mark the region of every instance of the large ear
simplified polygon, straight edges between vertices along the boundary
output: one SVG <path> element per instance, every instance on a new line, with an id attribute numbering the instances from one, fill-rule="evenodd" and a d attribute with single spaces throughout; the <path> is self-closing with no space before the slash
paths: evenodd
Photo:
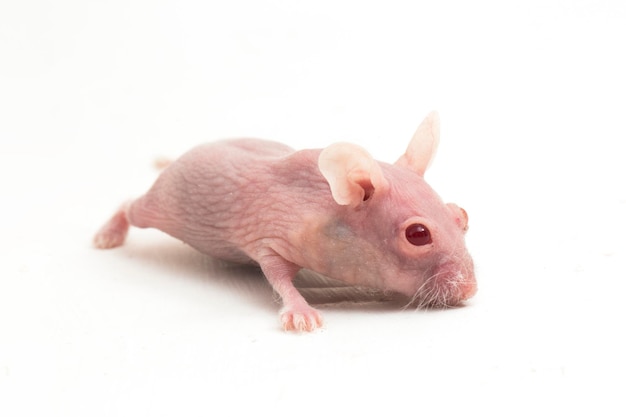
<path id="1" fill-rule="evenodd" d="M 405 153 L 395 164 L 401 166 L 406 167 L 414 171 L 423 176 L 433 159 L 435 155 L 439 142 L 439 117 L 437 113 L 433 111 L 426 117 L 418 127 Z"/>
<path id="2" fill-rule="evenodd" d="M 374 191 L 381 191 L 389 186 L 379 165 L 366 150 L 357 145 L 346 143 L 337 143 L 329 146 L 320 153 L 318 161 L 318 167 L 322 174 L 329 184 L 333 198 L 338 204 L 343 205 L 357 206 L 362 202 L 370 198 Z"/>

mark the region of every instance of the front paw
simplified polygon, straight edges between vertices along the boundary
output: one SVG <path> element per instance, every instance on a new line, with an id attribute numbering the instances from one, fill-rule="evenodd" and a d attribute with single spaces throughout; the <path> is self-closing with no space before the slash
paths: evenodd
<path id="1" fill-rule="evenodd" d="M 283 329 L 287 331 L 310 332 L 323 326 L 323 320 L 319 311 L 307 305 L 307 306 L 297 308 L 285 309 L 281 312 L 280 317 Z"/>

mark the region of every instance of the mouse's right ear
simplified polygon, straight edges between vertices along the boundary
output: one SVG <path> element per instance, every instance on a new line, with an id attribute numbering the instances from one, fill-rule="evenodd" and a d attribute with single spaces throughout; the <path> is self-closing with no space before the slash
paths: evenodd
<path id="1" fill-rule="evenodd" d="M 395 163 L 395 165 L 405 167 L 414 171 L 423 176 L 425 172 L 434 158 L 439 142 L 439 117 L 437 112 L 433 111 L 426 117 L 418 127 L 405 153 Z"/>
<path id="2" fill-rule="evenodd" d="M 335 143 L 322 150 L 318 159 L 318 167 L 330 187 L 332 195 L 337 204 L 356 207 L 362 202 L 368 200 L 375 190 L 379 191 L 388 187 L 388 183 L 383 174 L 380 166 L 365 149 L 353 144 L 345 143 Z"/>

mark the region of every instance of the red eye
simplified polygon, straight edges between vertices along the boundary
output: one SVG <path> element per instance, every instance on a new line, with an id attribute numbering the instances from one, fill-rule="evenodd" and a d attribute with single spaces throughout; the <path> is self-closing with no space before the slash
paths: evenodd
<path id="1" fill-rule="evenodd" d="M 425 226 L 421 224 L 413 224 L 408 226 L 405 233 L 407 239 L 412 245 L 419 246 L 423 246 L 432 243 L 431 235 L 429 230 Z"/>

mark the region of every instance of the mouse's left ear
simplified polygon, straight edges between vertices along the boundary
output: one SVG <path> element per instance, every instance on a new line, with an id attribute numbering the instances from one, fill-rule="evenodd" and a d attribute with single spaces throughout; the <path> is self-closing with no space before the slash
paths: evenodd
<path id="1" fill-rule="evenodd" d="M 415 171 L 422 177 L 434 158 L 439 142 L 440 131 L 439 128 L 439 117 L 437 112 L 433 111 L 426 117 L 418 127 L 404 155 L 399 158 L 394 164 L 405 167 Z"/>
<path id="2" fill-rule="evenodd" d="M 375 190 L 380 191 L 388 187 L 388 183 L 383 174 L 380 166 L 365 149 L 353 144 L 345 143 L 335 143 L 322 150 L 318 159 L 318 166 L 320 171 L 329 184 L 333 198 L 339 205 L 349 205 L 355 207 L 372 196 Z"/>

